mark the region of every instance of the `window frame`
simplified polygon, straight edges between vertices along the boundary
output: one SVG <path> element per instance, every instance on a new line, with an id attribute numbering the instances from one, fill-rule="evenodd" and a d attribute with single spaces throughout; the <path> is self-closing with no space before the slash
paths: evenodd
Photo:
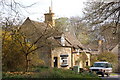
<path id="1" fill-rule="evenodd" d="M 60 58 L 61 62 L 60 63 L 61 67 L 67 67 L 68 65 L 68 55 L 60 55 Z"/>

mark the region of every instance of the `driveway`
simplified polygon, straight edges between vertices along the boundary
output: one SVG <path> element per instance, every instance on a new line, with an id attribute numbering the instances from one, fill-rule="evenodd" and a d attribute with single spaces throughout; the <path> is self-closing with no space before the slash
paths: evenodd
<path id="1" fill-rule="evenodd" d="M 120 73 L 112 73 L 109 77 L 105 76 L 106 77 L 100 77 L 104 80 L 120 80 Z"/>

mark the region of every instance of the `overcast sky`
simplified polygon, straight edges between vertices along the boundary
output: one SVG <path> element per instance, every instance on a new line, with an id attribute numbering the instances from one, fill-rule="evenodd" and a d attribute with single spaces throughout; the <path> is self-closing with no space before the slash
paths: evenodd
<path id="1" fill-rule="evenodd" d="M 78 16 L 82 16 L 82 10 L 84 6 L 83 2 L 87 1 L 85 0 L 52 0 L 53 11 L 55 14 L 55 16 L 56 18 L 61 17 L 67 17 Z M 26 16 L 30 17 L 30 19 L 36 20 L 40 19 L 38 20 L 43 20 L 44 18 L 44 13 L 47 13 L 49 11 L 49 7 L 51 4 L 51 0 L 17 0 L 20 2 L 25 5 L 29 5 L 34 3 L 38 3 L 36 5 L 32 6 L 33 7 L 27 9 L 28 13 L 29 12 L 31 13 L 29 14 L 24 13 L 26 17 L 28 17 Z"/>

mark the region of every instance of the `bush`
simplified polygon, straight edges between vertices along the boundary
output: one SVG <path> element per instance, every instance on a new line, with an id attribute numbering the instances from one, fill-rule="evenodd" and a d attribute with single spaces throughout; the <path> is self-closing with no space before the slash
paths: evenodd
<path id="1" fill-rule="evenodd" d="M 118 62 L 118 56 L 116 54 L 109 52 L 104 52 L 98 55 L 98 60 L 101 61 L 106 61 L 112 63 L 113 67 L 113 72 L 116 70 Z"/>
<path id="2" fill-rule="evenodd" d="M 34 70 L 39 70 L 39 72 L 34 72 L 36 71 L 32 72 L 20 73 L 15 74 L 17 73 L 14 73 L 10 74 L 12 73 L 7 73 L 3 72 L 3 78 L 95 78 L 97 80 L 101 79 L 95 74 L 90 73 L 86 72 L 83 72 L 79 74 L 76 74 L 74 71 L 62 69 L 55 68 L 51 68 L 42 66 L 39 67 L 38 65 L 37 68 L 36 66 Z"/>

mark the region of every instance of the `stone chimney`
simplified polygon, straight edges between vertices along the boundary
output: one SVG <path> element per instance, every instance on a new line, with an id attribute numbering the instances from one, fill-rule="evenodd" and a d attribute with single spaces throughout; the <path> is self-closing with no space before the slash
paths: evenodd
<path id="1" fill-rule="evenodd" d="M 45 23 L 46 23 L 51 27 L 55 26 L 54 13 L 52 11 L 52 7 L 49 7 L 49 13 L 45 13 L 44 16 L 45 14 Z"/>
<path id="2" fill-rule="evenodd" d="M 98 40 L 98 53 L 102 53 L 103 51 L 103 40 Z"/>

